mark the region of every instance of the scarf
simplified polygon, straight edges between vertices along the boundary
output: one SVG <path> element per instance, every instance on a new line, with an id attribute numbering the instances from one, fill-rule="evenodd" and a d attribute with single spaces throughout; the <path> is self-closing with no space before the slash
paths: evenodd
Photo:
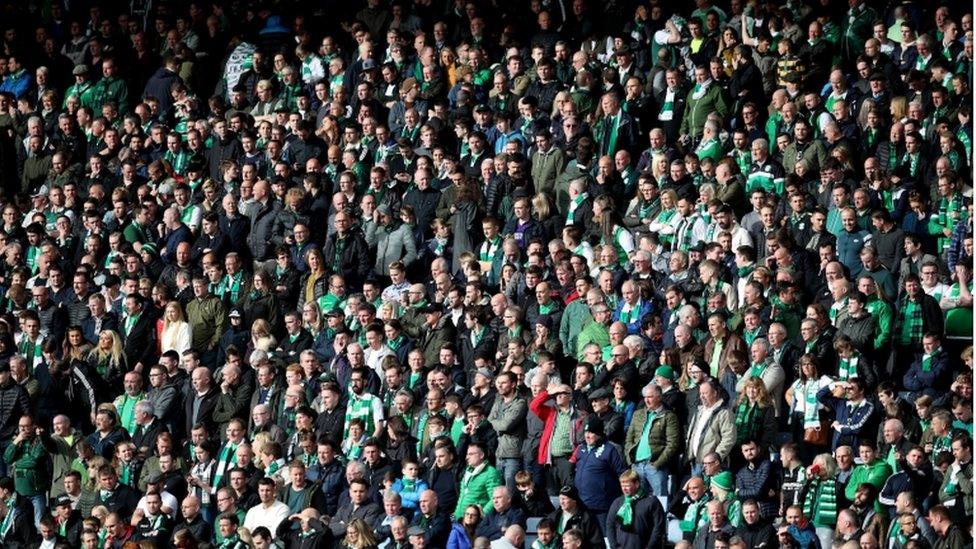
<path id="1" fill-rule="evenodd" d="M 818 402 L 816 396 L 820 387 L 819 381 L 815 379 L 810 379 L 800 385 L 804 399 L 803 429 L 820 427 L 819 418 Z"/>
<path id="2" fill-rule="evenodd" d="M 844 381 L 858 377 L 857 369 L 860 358 L 860 354 L 856 352 L 849 358 L 840 358 L 839 363 L 839 379 Z"/>
<path id="3" fill-rule="evenodd" d="M 622 503 L 616 514 L 623 526 L 631 526 L 633 522 L 633 506 L 636 501 L 643 497 L 643 491 L 641 487 L 635 496 L 624 495 Z"/>
<path id="4" fill-rule="evenodd" d="M 670 88 L 668 88 L 663 102 L 661 110 L 658 116 L 658 120 L 664 122 L 672 121 L 674 117 L 674 111 L 675 91 Z"/>
<path id="5" fill-rule="evenodd" d="M 735 420 L 737 445 L 749 437 L 756 432 L 758 415 L 760 408 L 758 405 L 750 403 L 748 400 L 744 400 L 737 407 Z"/>
<path id="6" fill-rule="evenodd" d="M 698 100 L 702 98 L 707 92 L 711 85 L 713 81 L 709 78 L 706 82 L 702 83 L 697 83 L 693 89 L 691 96 L 693 100 Z"/>

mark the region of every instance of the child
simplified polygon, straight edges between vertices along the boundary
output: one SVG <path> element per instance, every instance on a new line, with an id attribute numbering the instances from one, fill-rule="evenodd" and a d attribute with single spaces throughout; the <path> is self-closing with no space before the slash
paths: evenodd
<path id="1" fill-rule="evenodd" d="M 187 482 L 190 493 L 198 497 L 200 502 L 200 511 L 204 521 L 211 522 L 214 517 L 211 502 L 214 491 L 212 484 L 216 463 L 212 458 L 214 451 L 213 444 L 208 441 L 198 445 L 195 449 L 195 462 L 187 477 Z"/>
<path id="2" fill-rule="evenodd" d="M 367 439 L 364 423 L 361 418 L 355 418 L 350 421 L 348 437 L 342 443 L 342 450 L 348 461 L 358 460 L 362 453 L 363 446 Z"/>
<path id="3" fill-rule="evenodd" d="M 416 460 L 408 458 L 403 460 L 402 465 L 402 477 L 396 480 L 391 487 L 392 490 L 400 495 L 403 507 L 415 513 L 419 507 L 419 500 L 421 493 L 429 487 L 424 480 L 419 479 L 419 466 Z"/>

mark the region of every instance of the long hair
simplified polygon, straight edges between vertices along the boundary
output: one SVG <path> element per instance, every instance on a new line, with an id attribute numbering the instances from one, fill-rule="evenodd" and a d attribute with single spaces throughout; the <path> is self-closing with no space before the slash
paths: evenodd
<path id="1" fill-rule="evenodd" d="M 757 404 L 764 409 L 772 405 L 770 396 L 762 379 L 758 377 L 749 377 L 744 383 L 743 389 L 739 395 L 738 404 L 748 404 L 749 400 L 746 391 L 747 388 L 751 386 L 755 388 L 757 392 Z"/>
<path id="2" fill-rule="evenodd" d="M 179 323 L 186 323 L 186 318 L 181 305 L 175 300 L 167 303 L 165 309 L 163 320 L 163 331 L 167 330 L 170 326 Z M 171 322 L 167 317 L 167 314 L 171 309 L 177 313 L 177 320 Z"/>
<path id="3" fill-rule="evenodd" d="M 89 354 L 88 356 L 96 362 L 101 363 L 105 361 L 116 364 L 120 364 L 123 356 L 123 349 L 120 336 L 115 330 L 103 330 L 99 335 L 100 340 L 102 336 L 106 335 L 112 339 L 112 344 L 108 350 L 103 350 L 100 345 L 96 345 Z"/>

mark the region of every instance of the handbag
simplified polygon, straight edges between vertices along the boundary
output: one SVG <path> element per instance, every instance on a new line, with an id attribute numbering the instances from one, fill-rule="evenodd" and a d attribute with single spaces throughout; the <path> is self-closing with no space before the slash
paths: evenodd
<path id="1" fill-rule="evenodd" d="M 819 428 L 808 428 L 804 429 L 804 434 L 803 438 L 804 442 L 812 445 L 825 446 L 829 443 L 830 428 L 829 423 L 824 420 L 820 420 L 820 424 Z"/>

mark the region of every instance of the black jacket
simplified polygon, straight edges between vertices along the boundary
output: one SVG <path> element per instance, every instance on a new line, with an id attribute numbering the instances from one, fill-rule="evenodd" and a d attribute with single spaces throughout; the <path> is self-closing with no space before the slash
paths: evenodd
<path id="1" fill-rule="evenodd" d="M 578 529 L 583 532 L 584 545 L 593 548 L 605 547 L 604 539 L 598 526 L 597 520 L 590 512 L 579 507 L 576 513 L 568 520 L 564 526 L 563 531 L 567 531 L 571 529 Z M 557 508 L 547 516 L 554 524 L 560 525 L 562 510 Z"/>
<path id="2" fill-rule="evenodd" d="M 108 497 L 100 498 L 101 504 L 105 506 L 111 512 L 119 513 L 123 520 L 128 521 L 136 507 L 139 501 L 140 497 L 139 493 L 129 486 L 119 483 Z"/>
<path id="3" fill-rule="evenodd" d="M 626 549 L 646 547 L 651 548 L 662 547 L 666 538 L 666 515 L 660 502 L 655 496 L 644 496 L 633 503 L 633 523 L 627 526 L 623 525 L 617 515 L 623 501 L 623 495 L 614 501 L 608 512 L 607 536 L 611 547 Z"/>
<path id="4" fill-rule="evenodd" d="M 425 532 L 424 537 L 426 542 L 426 546 L 434 548 L 446 547 L 451 528 L 451 522 L 449 517 L 443 513 L 436 513 L 430 517 L 426 517 L 418 511 L 414 515 L 410 526 L 418 526 L 423 528 Z"/>
<path id="5" fill-rule="evenodd" d="M 141 362 L 146 368 L 154 364 L 156 346 L 155 341 L 155 324 L 147 310 L 143 309 L 142 313 L 129 332 L 125 335 L 125 320 L 120 321 L 120 327 L 124 340 L 123 349 L 127 364 L 134 366 Z"/>
<path id="6" fill-rule="evenodd" d="M 185 429 L 184 433 L 190 433 L 195 422 L 203 423 L 207 428 L 207 432 L 215 432 L 216 424 L 213 418 L 213 413 L 215 409 L 220 392 L 217 388 L 211 387 L 201 399 L 197 415 L 193 415 L 194 404 L 197 395 L 194 389 L 190 388 L 190 394 L 186 395 L 184 406 Z"/>
<path id="7" fill-rule="evenodd" d="M 23 387 L 10 378 L 5 385 L 0 385 L 0 440 L 10 440 L 16 432 L 18 423 L 22 415 L 31 413 L 31 407 L 27 392 Z"/>
<path id="8" fill-rule="evenodd" d="M 369 274 L 371 264 L 370 260 L 369 247 L 362 233 L 358 231 L 350 232 L 345 238 L 340 238 L 337 233 L 332 235 L 327 239 L 323 251 L 327 271 L 331 274 L 339 274 L 343 276 L 348 286 L 354 290 L 358 290 Z"/>

